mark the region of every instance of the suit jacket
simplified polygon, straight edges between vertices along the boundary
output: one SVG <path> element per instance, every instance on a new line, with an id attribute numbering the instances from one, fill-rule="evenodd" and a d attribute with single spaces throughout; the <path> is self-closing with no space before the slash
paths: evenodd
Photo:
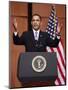
<path id="1" fill-rule="evenodd" d="M 19 45 L 25 45 L 27 53 L 28 52 L 45 52 L 46 50 L 46 46 L 55 47 L 57 47 L 59 42 L 59 38 L 58 40 L 57 37 L 53 40 L 50 38 L 49 34 L 48 34 L 45 32 L 40 31 L 39 36 L 39 37 L 38 41 L 34 39 L 34 36 L 33 31 L 26 31 L 28 32 L 24 32 L 21 36 L 20 38 L 18 35 L 16 37 L 13 33 L 13 38 L 14 44 Z"/>

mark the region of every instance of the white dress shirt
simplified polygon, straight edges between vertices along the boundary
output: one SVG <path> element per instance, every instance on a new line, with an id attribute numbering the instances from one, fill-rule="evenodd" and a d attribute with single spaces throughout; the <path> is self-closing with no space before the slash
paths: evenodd
<path id="1" fill-rule="evenodd" d="M 35 40 L 38 40 L 39 38 L 39 34 L 40 30 L 37 30 L 37 31 L 33 29 L 33 32 Z"/>

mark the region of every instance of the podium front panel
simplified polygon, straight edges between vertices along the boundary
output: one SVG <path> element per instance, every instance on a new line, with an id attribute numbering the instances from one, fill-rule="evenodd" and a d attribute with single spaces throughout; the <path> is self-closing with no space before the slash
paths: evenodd
<path id="1" fill-rule="evenodd" d="M 57 78 L 57 62 L 56 53 L 42 52 L 27 52 L 25 53 L 21 53 L 19 57 L 18 68 L 17 74 L 20 81 L 23 82 L 41 81 L 54 80 Z"/>

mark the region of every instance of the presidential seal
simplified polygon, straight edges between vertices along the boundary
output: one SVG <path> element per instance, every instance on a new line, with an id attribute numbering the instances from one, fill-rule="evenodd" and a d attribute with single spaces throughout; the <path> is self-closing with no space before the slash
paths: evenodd
<path id="1" fill-rule="evenodd" d="M 47 64 L 46 63 L 46 59 L 42 56 L 35 56 L 32 61 L 32 67 L 34 71 L 39 72 L 43 72 L 45 69 Z"/>

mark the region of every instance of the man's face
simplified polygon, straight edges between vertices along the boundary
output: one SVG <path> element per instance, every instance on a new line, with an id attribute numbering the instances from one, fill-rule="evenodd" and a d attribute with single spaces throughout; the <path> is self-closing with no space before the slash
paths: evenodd
<path id="1" fill-rule="evenodd" d="M 33 29 L 37 30 L 40 29 L 41 21 L 40 17 L 38 16 L 33 16 L 32 19 L 31 24 Z"/>

